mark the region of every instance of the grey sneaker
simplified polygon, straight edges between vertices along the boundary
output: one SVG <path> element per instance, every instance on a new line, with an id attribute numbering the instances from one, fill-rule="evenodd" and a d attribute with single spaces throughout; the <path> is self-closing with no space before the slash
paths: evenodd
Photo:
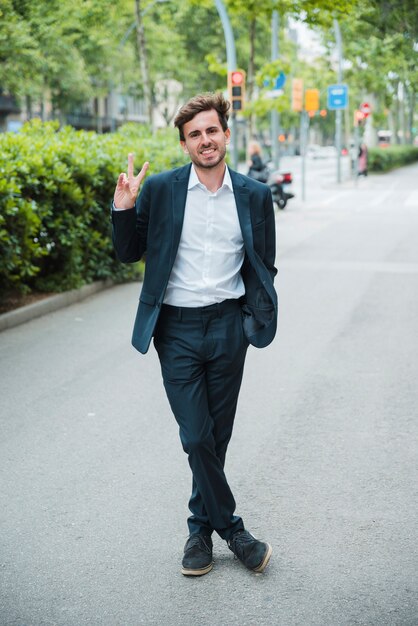
<path id="1" fill-rule="evenodd" d="M 213 565 L 212 549 L 213 545 L 211 537 L 198 534 L 191 534 L 185 544 L 184 555 L 182 562 L 182 574 L 189 576 L 200 576 L 206 574 L 212 569 Z"/>
<path id="2" fill-rule="evenodd" d="M 243 564 L 249 569 L 255 572 L 259 573 L 263 571 L 269 562 L 272 552 L 272 548 L 269 544 L 258 540 L 245 530 L 240 530 L 232 535 L 232 536 L 228 542 L 228 547 Z"/>

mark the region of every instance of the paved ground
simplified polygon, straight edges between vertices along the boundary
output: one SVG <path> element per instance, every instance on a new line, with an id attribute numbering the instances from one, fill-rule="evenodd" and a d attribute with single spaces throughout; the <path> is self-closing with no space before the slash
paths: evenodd
<path id="1" fill-rule="evenodd" d="M 235 430 L 226 466 L 241 514 L 252 532 L 274 544 L 273 560 L 263 576 L 245 571 L 220 539 L 215 540 L 215 568 L 205 577 L 194 581 L 180 576 L 181 551 L 186 537 L 186 506 L 190 485 L 189 469 L 160 382 L 159 366 L 153 350 L 143 358 L 128 345 L 139 288 L 135 284 L 116 287 L 74 305 L 0 334 L 2 416 L 0 446 L 0 624 L 7 626 L 135 626 L 140 624 L 160 626 L 285 626 L 418 625 L 417 489 L 418 253 L 418 202 L 416 188 L 417 166 L 382 176 L 321 190 L 304 206 L 298 197 L 277 217 L 281 314 L 278 339 L 264 351 L 250 350 Z"/>

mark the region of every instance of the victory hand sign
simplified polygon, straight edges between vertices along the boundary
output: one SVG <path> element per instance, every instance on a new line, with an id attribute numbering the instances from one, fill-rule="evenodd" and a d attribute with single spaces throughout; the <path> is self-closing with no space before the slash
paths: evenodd
<path id="1" fill-rule="evenodd" d="M 128 176 L 125 172 L 120 174 L 117 183 L 114 195 L 114 206 L 118 209 L 130 209 L 134 207 L 136 198 L 141 184 L 145 176 L 149 166 L 149 162 L 145 162 L 141 170 L 137 176 L 134 176 L 134 157 L 133 153 L 128 153 Z"/>

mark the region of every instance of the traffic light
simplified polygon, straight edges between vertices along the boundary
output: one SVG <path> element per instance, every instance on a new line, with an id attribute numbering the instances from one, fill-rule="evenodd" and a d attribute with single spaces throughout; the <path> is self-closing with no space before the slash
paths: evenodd
<path id="1" fill-rule="evenodd" d="M 309 113 L 313 112 L 314 113 L 319 110 L 319 89 L 306 89 L 305 92 L 305 110 L 309 112 Z"/>
<path id="2" fill-rule="evenodd" d="M 245 95 L 245 72 L 242 70 L 235 70 L 228 73 L 228 87 L 229 97 L 231 104 L 232 108 L 232 112 L 240 111 L 244 109 Z"/>
<path id="3" fill-rule="evenodd" d="M 366 119 L 366 115 L 360 110 L 355 110 L 354 115 L 354 125 L 355 127 L 364 125 Z"/>
<path id="4" fill-rule="evenodd" d="M 300 113 L 303 109 L 303 80 L 295 77 L 292 81 L 292 110 Z"/>

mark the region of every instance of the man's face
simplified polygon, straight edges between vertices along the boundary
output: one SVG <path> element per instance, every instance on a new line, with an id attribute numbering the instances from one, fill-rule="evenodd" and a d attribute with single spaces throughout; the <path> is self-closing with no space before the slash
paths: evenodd
<path id="1" fill-rule="evenodd" d="M 229 142 L 230 134 L 229 128 L 224 132 L 220 123 L 216 110 L 212 110 L 200 112 L 191 120 L 182 126 L 185 140 L 180 142 L 185 153 L 189 154 L 191 160 L 196 167 L 208 169 L 215 167 L 224 159 L 226 152 L 226 146 Z"/>

